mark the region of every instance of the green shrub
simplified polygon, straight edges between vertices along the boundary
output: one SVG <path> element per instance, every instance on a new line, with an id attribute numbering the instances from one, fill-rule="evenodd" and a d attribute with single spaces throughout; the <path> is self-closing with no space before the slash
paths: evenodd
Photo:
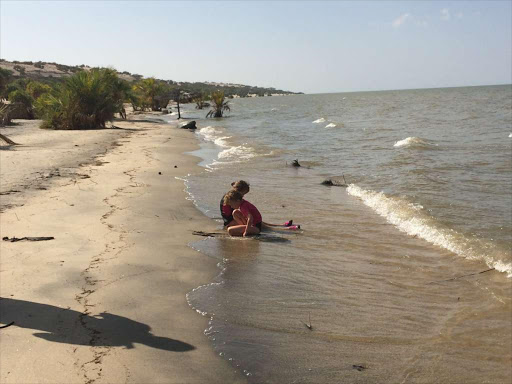
<path id="1" fill-rule="evenodd" d="M 15 65 L 13 68 L 14 70 L 18 71 L 20 75 L 25 75 L 25 68 L 19 65 Z"/>
<path id="2" fill-rule="evenodd" d="M 0 68 L 0 98 L 3 98 L 7 96 L 8 92 L 6 92 L 7 86 L 12 76 L 12 71 L 6 69 Z"/>
<path id="3" fill-rule="evenodd" d="M 150 109 L 154 111 L 161 111 L 162 108 L 165 108 L 171 99 L 170 95 L 171 87 L 166 83 L 152 78 L 148 78 L 138 81 L 132 88 L 134 99 L 132 100 L 132 104 L 135 110 L 143 110 Z"/>
<path id="4" fill-rule="evenodd" d="M 112 121 L 115 113 L 122 111 L 122 103 L 129 89 L 126 83 L 120 80 L 113 69 L 96 69 L 89 71 L 82 71 L 75 74 L 59 86 L 56 91 L 44 94 L 36 100 L 36 111 L 43 120 L 42 128 L 59 129 L 87 129 L 104 128 L 107 121 Z"/>
<path id="5" fill-rule="evenodd" d="M 18 89 L 9 93 L 8 98 L 8 100 L 12 103 L 20 103 L 27 107 L 32 107 L 33 102 L 33 98 L 24 90 Z"/>
<path id="6" fill-rule="evenodd" d="M 26 86 L 26 90 L 31 97 L 35 100 L 37 100 L 42 94 L 50 92 L 52 89 L 49 85 L 41 83 L 41 82 L 34 81 L 30 81 Z"/>
<path id="7" fill-rule="evenodd" d="M 34 119 L 34 115 L 33 104 L 34 100 L 25 90 L 21 89 L 17 89 L 9 93 L 8 98 L 11 103 L 10 105 L 17 109 L 21 114 L 18 118 L 30 119 Z"/>

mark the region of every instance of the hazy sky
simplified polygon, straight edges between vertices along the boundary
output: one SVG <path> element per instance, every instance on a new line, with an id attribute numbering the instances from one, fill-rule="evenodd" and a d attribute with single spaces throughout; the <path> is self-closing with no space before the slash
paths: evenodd
<path id="1" fill-rule="evenodd" d="M 497 84 L 512 83 L 512 1 L 329 1 L 241 2 L 103 1 L 10 1 L 0 0 L 0 57 L 9 60 L 48 61 L 71 65 L 112 66 L 117 70 L 179 81 L 212 81 L 248 84 L 311 93 Z"/>

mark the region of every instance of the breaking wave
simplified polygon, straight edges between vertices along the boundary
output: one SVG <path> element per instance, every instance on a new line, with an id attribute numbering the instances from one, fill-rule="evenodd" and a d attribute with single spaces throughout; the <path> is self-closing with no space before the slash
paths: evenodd
<path id="1" fill-rule="evenodd" d="M 401 148 L 399 147 L 412 148 L 432 148 L 437 147 L 437 144 L 436 144 L 431 141 L 424 139 L 416 137 L 407 137 L 407 138 L 396 142 L 393 147 Z"/>
<path id="2" fill-rule="evenodd" d="M 444 227 L 437 223 L 436 219 L 425 213 L 421 205 L 411 203 L 399 198 L 387 196 L 382 192 L 377 192 L 363 189 L 351 183 L 347 189 L 347 193 L 362 200 L 364 204 L 371 208 L 400 230 L 412 236 L 417 236 L 435 245 L 439 246 L 465 258 L 484 261 L 489 267 L 505 273 L 510 279 L 512 275 L 512 262 L 507 259 L 506 252 L 496 249 L 495 245 L 486 240 L 469 238 L 449 228 Z"/>
<path id="3" fill-rule="evenodd" d="M 225 160 L 246 160 L 255 157 L 256 155 L 254 152 L 253 148 L 243 145 L 238 146 L 234 146 L 224 150 L 219 153 L 218 158 Z"/>
<path id="4" fill-rule="evenodd" d="M 326 121 L 324 118 L 320 118 L 316 120 L 311 123 L 319 124 L 317 123 L 322 123 Z"/>

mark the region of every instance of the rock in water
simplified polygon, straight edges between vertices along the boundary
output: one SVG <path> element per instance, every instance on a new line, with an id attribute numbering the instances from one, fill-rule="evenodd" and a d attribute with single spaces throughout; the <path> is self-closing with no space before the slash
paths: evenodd
<path id="1" fill-rule="evenodd" d="M 196 122 L 194 121 L 192 121 L 188 123 L 183 125 L 183 126 L 180 127 L 183 129 L 189 129 L 193 130 L 197 129 L 196 124 Z"/>

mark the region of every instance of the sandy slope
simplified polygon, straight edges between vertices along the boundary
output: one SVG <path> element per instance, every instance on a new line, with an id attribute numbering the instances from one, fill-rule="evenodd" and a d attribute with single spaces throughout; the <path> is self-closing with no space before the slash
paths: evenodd
<path id="1" fill-rule="evenodd" d="M 193 133 L 170 125 L 131 121 L 114 123 L 124 129 L 72 132 L 38 130 L 33 121 L 0 131 L 24 146 L 0 149 L 1 236 L 54 236 L 56 240 L 36 242 L 1 242 L 0 275 L 0 321 L 2 325 L 14 321 L 14 325 L 0 330 L 0 382 L 5 383 L 121 383 L 221 383 L 244 382 L 243 378 L 215 354 L 203 333 L 207 320 L 188 307 L 185 296 L 188 291 L 211 280 L 217 272 L 215 262 L 189 248 L 186 243 L 194 240 L 191 230 L 215 230 L 215 224 L 206 218 L 186 199 L 182 181 L 175 179 L 196 170 L 196 159 L 182 153 L 197 147 Z"/>

